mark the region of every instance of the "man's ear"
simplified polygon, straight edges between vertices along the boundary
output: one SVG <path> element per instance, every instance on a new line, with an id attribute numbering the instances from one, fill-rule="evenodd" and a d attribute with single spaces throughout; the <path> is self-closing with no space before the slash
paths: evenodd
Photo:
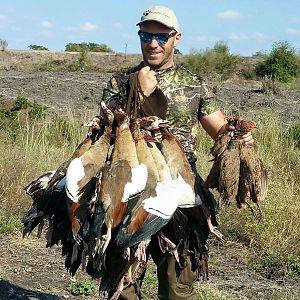
<path id="1" fill-rule="evenodd" d="M 180 41 L 181 37 L 181 33 L 177 33 L 175 36 L 174 43 L 174 47 L 176 47 Z"/>

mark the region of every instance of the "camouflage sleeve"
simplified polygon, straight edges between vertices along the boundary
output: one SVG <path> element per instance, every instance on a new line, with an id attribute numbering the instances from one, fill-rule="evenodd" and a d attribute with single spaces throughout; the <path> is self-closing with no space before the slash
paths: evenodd
<path id="1" fill-rule="evenodd" d="M 201 79 L 200 98 L 199 106 L 198 111 L 198 119 L 202 118 L 201 117 L 209 115 L 219 110 L 219 108 L 215 98 L 215 95 L 212 90 L 211 86 L 206 83 L 204 79 Z"/>

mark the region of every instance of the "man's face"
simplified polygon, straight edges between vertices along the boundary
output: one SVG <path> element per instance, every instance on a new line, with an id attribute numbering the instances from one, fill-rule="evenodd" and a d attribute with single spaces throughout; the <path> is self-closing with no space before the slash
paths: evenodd
<path id="1" fill-rule="evenodd" d="M 141 41 L 141 48 L 144 60 L 146 64 L 150 66 L 151 69 L 161 69 L 171 67 L 174 63 L 173 59 L 174 53 L 174 48 L 178 43 L 182 34 L 177 33 L 173 36 L 169 37 L 168 41 L 165 44 L 161 44 L 153 37 L 151 41 L 148 43 Z M 170 29 L 159 23 L 155 22 L 146 22 L 141 25 L 141 31 L 154 34 L 159 33 L 172 33 L 176 30 Z"/>

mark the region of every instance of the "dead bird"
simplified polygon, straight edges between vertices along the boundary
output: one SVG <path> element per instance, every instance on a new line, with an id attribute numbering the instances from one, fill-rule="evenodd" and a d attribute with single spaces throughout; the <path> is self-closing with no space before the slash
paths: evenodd
<path id="1" fill-rule="evenodd" d="M 256 126 L 254 122 L 250 120 L 244 120 L 240 118 L 231 118 L 227 121 L 236 128 L 232 131 L 226 131 L 216 139 L 215 143 L 211 150 L 214 158 L 212 167 L 203 186 L 209 188 L 216 188 L 220 193 L 220 200 L 228 206 L 234 199 L 239 208 L 249 206 L 254 214 L 253 209 L 248 200 L 253 201 L 257 206 L 259 210 L 258 218 L 261 219 L 262 212 L 258 203 L 265 198 L 267 191 L 267 172 L 261 159 L 259 158 L 252 145 L 245 145 L 239 142 L 239 137 L 253 130 Z"/>

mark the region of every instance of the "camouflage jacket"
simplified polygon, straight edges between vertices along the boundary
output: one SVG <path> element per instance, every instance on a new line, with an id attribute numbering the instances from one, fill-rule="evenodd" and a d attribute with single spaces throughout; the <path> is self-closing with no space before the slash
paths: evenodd
<path id="1" fill-rule="evenodd" d="M 169 122 L 170 126 L 170 131 L 179 139 L 188 158 L 191 162 L 196 160 L 196 152 L 195 147 L 196 141 L 196 137 L 199 127 L 199 119 L 204 116 L 208 115 L 218 110 L 213 93 L 202 77 L 193 74 L 182 66 L 175 65 L 175 66 L 162 70 L 156 71 L 156 75 L 158 83 L 157 91 L 162 92 L 167 102 L 167 107 L 165 117 Z M 138 71 L 145 65 L 142 63 L 123 74 L 114 74 L 108 83 L 107 87 L 103 92 L 102 100 L 107 103 L 112 102 L 124 101 L 128 92 L 128 75 Z"/>

